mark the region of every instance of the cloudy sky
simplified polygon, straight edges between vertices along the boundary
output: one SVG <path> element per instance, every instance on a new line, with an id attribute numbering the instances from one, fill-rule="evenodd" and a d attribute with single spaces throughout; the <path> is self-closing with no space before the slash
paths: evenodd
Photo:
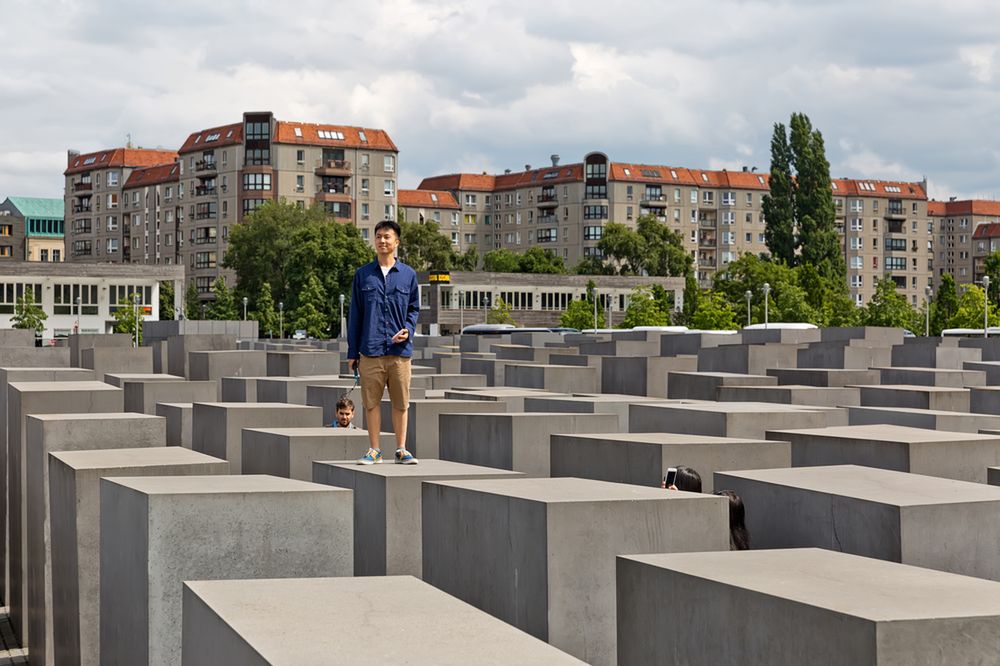
<path id="1" fill-rule="evenodd" d="M 824 133 L 833 176 L 929 180 L 932 196 L 1000 198 L 1000 4 L 992 0 L 899 0 L 658 2 L 563 0 L 520 2 L 387 0 L 382 2 L 186 0 L 0 0 L 0 195 L 61 196 L 67 147 L 86 151 L 123 145 L 128 133 L 141 146 L 177 148 L 190 131 L 239 120 L 244 110 L 272 110 L 281 119 L 387 128 L 400 149 L 401 187 L 414 187 L 423 176 L 461 170 L 494 172 L 546 164 L 552 152 L 574 162 L 590 150 L 604 150 L 613 160 L 711 168 L 768 167 L 771 126 L 799 109 Z"/>

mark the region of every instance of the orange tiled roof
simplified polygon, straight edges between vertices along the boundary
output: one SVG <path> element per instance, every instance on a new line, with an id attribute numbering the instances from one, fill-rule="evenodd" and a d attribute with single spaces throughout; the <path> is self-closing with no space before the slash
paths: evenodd
<path id="1" fill-rule="evenodd" d="M 397 202 L 400 207 L 416 207 L 450 209 L 459 209 L 459 204 L 450 191 L 426 190 L 419 190 L 398 190 L 397 195 Z"/>
<path id="2" fill-rule="evenodd" d="M 495 188 L 495 176 L 484 174 L 478 174 L 458 173 L 424 178 L 419 185 L 418 189 L 436 190 L 490 192 Z"/>
<path id="3" fill-rule="evenodd" d="M 971 215 L 994 216 L 1000 217 L 1000 202 L 996 201 L 975 199 L 944 201 L 934 201 L 928 202 L 928 211 L 930 215 L 942 217 L 961 215 Z"/>
<path id="4" fill-rule="evenodd" d="M 243 132 L 243 123 L 235 123 L 206 129 L 191 133 L 177 152 L 182 154 L 225 146 L 238 144 L 242 142 Z"/>
<path id="5" fill-rule="evenodd" d="M 279 143 L 317 145 L 357 148 L 370 148 L 376 150 L 399 151 L 385 130 L 346 126 L 304 123 L 289 121 L 278 121 L 276 125 L 275 134 L 273 141 Z M 338 132 L 344 136 L 343 140 L 338 139 L 320 138 L 319 131 Z"/>
<path id="6" fill-rule="evenodd" d="M 915 199 L 926 200 L 927 196 L 922 183 L 895 181 L 886 181 L 866 179 L 832 179 L 833 196 L 865 197 L 872 197 L 896 199 Z"/>
<path id="7" fill-rule="evenodd" d="M 116 167 L 147 167 L 164 164 L 173 163 L 177 156 L 177 152 L 165 150 L 126 148 L 114 148 L 70 157 L 64 175 Z"/>
<path id="8" fill-rule="evenodd" d="M 995 238 L 1000 237 L 1000 223 L 987 223 L 976 226 L 972 239 Z"/>
<path id="9" fill-rule="evenodd" d="M 149 186 L 163 183 L 178 182 L 180 169 L 177 163 L 172 163 L 134 170 L 124 184 L 123 189 L 128 189 Z"/>

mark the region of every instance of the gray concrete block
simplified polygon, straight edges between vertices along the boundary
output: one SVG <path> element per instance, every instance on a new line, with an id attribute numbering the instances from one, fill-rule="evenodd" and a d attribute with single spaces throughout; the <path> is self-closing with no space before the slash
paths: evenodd
<path id="1" fill-rule="evenodd" d="M 362 466 L 352 462 L 324 462 L 319 459 L 312 466 L 312 480 L 317 483 L 347 488 L 354 492 L 354 571 L 357 576 L 407 575 L 422 577 L 422 541 L 421 486 L 423 482 L 477 479 L 514 478 L 523 476 L 516 472 L 425 458 L 417 465 L 401 465 L 389 464 Z"/>
<path id="2" fill-rule="evenodd" d="M 904 343 L 904 332 L 903 328 L 881 327 L 826 327 L 821 329 L 821 341 L 850 341 L 854 340 L 880 346 L 888 346 Z"/>
<path id="3" fill-rule="evenodd" d="M 560 478 L 431 482 L 423 485 L 423 572 L 425 581 L 591 664 L 613 664 L 615 660 L 615 555 L 636 553 L 725 550 L 729 549 L 728 502 L 720 496 L 686 493 L 582 479 Z"/>
<path id="4" fill-rule="evenodd" d="M 669 372 L 697 372 L 697 358 L 694 354 L 668 357 L 601 357 L 602 364 L 601 387 L 602 392 L 655 397 L 669 397 Z"/>
<path id="5" fill-rule="evenodd" d="M 107 373 L 152 374 L 153 370 L 151 348 L 147 347 L 132 348 L 96 347 L 81 350 L 81 367 L 94 370 L 96 377 L 102 381 Z"/>
<path id="6" fill-rule="evenodd" d="M 1000 589 L 998 583 L 816 549 L 624 556 L 617 561 L 618 666 L 672 663 L 702 666 L 737 664 L 744 666 L 818 666 L 970 664 L 992 663 L 1000 650 Z M 734 618 L 739 618 L 740 630 L 733 630 Z"/>
<path id="7" fill-rule="evenodd" d="M 852 339 L 825 342 L 811 343 L 804 349 L 800 349 L 797 354 L 797 367 L 841 369 L 867 369 L 871 367 L 887 366 L 892 365 L 892 352 L 889 346 L 865 340 Z"/>
<path id="8" fill-rule="evenodd" d="M 220 386 L 220 400 L 224 402 L 258 402 L 257 395 L 257 384 L 260 379 L 266 379 L 266 377 L 224 377 L 219 380 Z"/>
<path id="9" fill-rule="evenodd" d="M 211 402 L 207 403 L 193 403 L 192 414 L 192 449 L 230 462 L 233 474 L 242 473 L 242 428 L 323 427 L 321 410 L 317 407 L 271 403 L 230 403 Z"/>
<path id="10" fill-rule="evenodd" d="M 879 371 L 880 377 L 879 383 L 885 385 L 918 385 L 957 388 L 964 388 L 986 386 L 986 373 L 982 371 L 941 368 L 927 368 L 883 367 L 881 368 L 872 368 Z"/>
<path id="11" fill-rule="evenodd" d="M 700 350 L 725 345 L 742 344 L 742 339 L 740 333 L 734 331 L 729 333 L 717 332 L 696 332 L 672 334 L 665 334 L 659 337 L 660 345 L 659 356 L 668 357 L 682 355 L 697 355 Z"/>
<path id="12" fill-rule="evenodd" d="M 807 407 L 769 403 L 734 402 L 730 403 L 700 403 L 678 404 L 653 403 L 632 405 L 630 409 L 629 432 L 668 432 L 684 434 L 763 439 L 765 431 L 772 429 L 822 427 L 834 424 L 841 418 L 839 410 L 820 407 Z"/>
<path id="13" fill-rule="evenodd" d="M 583 366 L 532 365 L 514 363 L 508 363 L 505 371 L 504 384 L 509 387 L 530 388 L 563 393 L 578 391 L 596 392 L 599 388 L 596 368 Z"/>
<path id="14" fill-rule="evenodd" d="M 776 430 L 767 432 L 767 438 L 791 442 L 792 466 L 799 467 L 851 464 L 979 483 L 986 483 L 986 467 L 1000 464 L 1000 436 L 934 430 L 892 425 L 857 425 L 853 426 L 798 430 Z"/>
<path id="15" fill-rule="evenodd" d="M 292 377 L 310 375 L 338 375 L 340 371 L 340 353 L 312 351 L 276 352 L 268 351 L 266 358 L 266 375 L 273 377 Z"/>
<path id="16" fill-rule="evenodd" d="M 441 414 L 440 419 L 440 459 L 463 463 L 516 471 L 537 477 L 547 477 L 550 473 L 550 435 L 583 432 L 615 432 L 618 428 L 618 419 L 612 414 L 537 413 L 521 412 L 494 414 Z"/>
<path id="17" fill-rule="evenodd" d="M 937 339 L 932 338 L 925 342 L 925 339 L 917 339 L 912 342 L 892 346 L 891 362 L 883 365 L 890 365 L 896 367 L 921 367 L 962 369 L 964 362 L 976 362 L 982 360 L 982 351 L 977 348 L 966 348 L 957 346 L 957 341 L 953 341 L 956 346 L 947 346 Z"/>
<path id="18" fill-rule="evenodd" d="M 24 502 L 26 506 L 26 555 L 20 577 L 26 582 L 26 604 L 28 623 L 28 647 L 33 662 L 39 664 L 55 664 L 53 645 L 53 609 L 50 489 L 48 460 L 50 454 L 63 451 L 165 446 L 165 425 L 161 417 L 119 413 L 99 414 L 56 414 L 28 415 L 26 419 L 26 469 Z"/>
<path id="19" fill-rule="evenodd" d="M 261 378 L 257 379 L 256 399 L 251 402 L 275 402 L 292 404 L 307 405 L 307 386 L 331 386 L 338 387 L 342 392 L 350 389 L 354 384 L 353 377 L 343 377 L 339 375 L 318 375 L 314 377 L 277 377 Z"/>
<path id="20" fill-rule="evenodd" d="M 671 371 L 668 376 L 668 395 L 671 399 L 718 400 L 719 389 L 723 386 L 774 386 L 778 383 L 776 378 L 766 375 L 751 375 L 727 372 L 681 372 Z"/>
<path id="21" fill-rule="evenodd" d="M 507 403 L 507 412 L 524 412 L 524 401 L 525 397 L 562 396 L 567 394 L 551 392 L 535 389 L 529 389 L 505 387 L 492 387 L 484 390 L 455 390 L 445 391 L 444 398 L 451 400 L 466 400 L 484 402 L 501 401 Z"/>
<path id="22" fill-rule="evenodd" d="M 790 447 L 788 442 L 661 433 L 557 434 L 551 436 L 551 477 L 576 477 L 658 488 L 667 467 L 683 465 L 696 469 L 702 479 L 702 491 L 708 493 L 714 492 L 713 475 L 716 471 L 790 467 L 791 463 Z"/>
<path id="23" fill-rule="evenodd" d="M 715 487 L 732 489 L 741 497 L 746 508 L 746 523 L 754 549 L 816 547 L 994 580 L 1000 579 L 1000 501 L 1000 487 L 854 465 L 842 465 L 715 473 Z"/>
<path id="24" fill-rule="evenodd" d="M 859 425 L 888 424 L 935 430 L 976 433 L 983 429 L 995 428 L 1000 430 L 1000 416 L 960 412 L 912 408 L 848 407 L 848 425 Z"/>
<path id="25" fill-rule="evenodd" d="M 581 664 L 578 660 L 412 577 L 325 578 L 239 581 L 200 581 L 183 584 L 183 663 L 187 666 L 289 666 L 314 663 L 334 654 L 339 664 L 411 664 L 415 665 L 470 664 L 496 666 L 511 664 L 538 666 Z M 389 619 L 393 625 L 410 638 L 398 641 L 387 636 L 371 637 L 372 616 Z"/>
<path id="26" fill-rule="evenodd" d="M 754 345 L 740 344 L 705 348 L 698 351 L 698 370 L 708 372 L 730 372 L 746 374 L 765 375 L 768 368 L 785 367 L 797 367 L 797 354 L 801 346 L 788 344 L 774 344 Z"/>
<path id="27" fill-rule="evenodd" d="M 8 385 L 8 437 L 7 458 L 8 556 L 9 585 L 5 599 L 10 609 L 12 628 L 22 644 L 27 644 L 28 632 L 26 608 L 27 582 L 22 575 L 26 565 L 27 516 L 26 497 L 26 465 L 27 439 L 26 424 L 28 415 L 106 413 L 121 412 L 123 403 L 122 390 L 98 381 L 41 381 L 37 382 L 13 382 Z"/>
<path id="28" fill-rule="evenodd" d="M 861 406 L 880 407 L 898 407 L 963 412 L 968 412 L 970 407 L 970 393 L 968 389 L 927 386 L 899 385 L 883 385 L 879 386 L 860 386 Z"/>
<path id="29" fill-rule="evenodd" d="M 494 359 L 496 358 L 480 358 L 468 357 L 463 353 L 461 364 L 461 373 L 482 375 L 486 377 L 487 386 L 494 387 L 501 387 L 505 386 L 505 371 L 506 365 L 510 362 Z"/>
<path id="30" fill-rule="evenodd" d="M 113 348 L 121 350 L 132 348 L 132 339 L 130 334 L 72 334 L 68 336 L 69 346 L 69 361 L 72 367 L 82 367 L 82 351 L 86 349 L 101 348 Z"/>
<path id="31" fill-rule="evenodd" d="M 758 329 L 748 329 L 744 328 L 740 332 L 743 344 L 806 344 L 821 341 L 821 332 L 820 328 L 806 329 L 772 328 Z"/>
<path id="32" fill-rule="evenodd" d="M 183 381 L 183 377 L 157 373 L 105 373 L 102 380 L 111 385 L 120 388 L 124 388 L 125 381 L 143 381 L 147 382 L 168 381 Z"/>
<path id="33" fill-rule="evenodd" d="M 825 387 L 790 385 L 781 386 L 725 386 L 719 388 L 718 398 L 719 402 L 736 402 L 741 401 L 833 407 L 860 405 L 860 390 L 856 387 Z"/>
<path id="34" fill-rule="evenodd" d="M 987 387 L 980 387 L 970 388 L 970 411 L 974 413 L 995 415 L 1000 414 L 1000 386 L 991 386 Z"/>
<path id="35" fill-rule="evenodd" d="M 99 654 L 100 580 L 100 478 L 107 476 L 163 476 L 228 474 L 228 462 L 176 447 L 155 447 L 55 452 L 48 458 L 51 526 L 51 559 L 52 623 L 54 638 L 52 656 L 57 664 L 97 665 L 101 663 Z"/>
<path id="36" fill-rule="evenodd" d="M 125 380 L 122 387 L 124 392 L 124 411 L 155 415 L 157 403 L 198 402 L 218 401 L 219 386 L 216 381 L 190 381 L 182 379 L 176 379 L 171 381 Z"/>
<path id="37" fill-rule="evenodd" d="M 336 403 L 345 396 L 352 400 L 355 405 L 355 425 L 364 426 L 364 411 L 360 388 L 356 388 L 352 391 L 353 379 L 345 386 L 335 386 L 307 384 L 305 388 L 306 394 L 305 405 L 317 407 L 322 410 L 322 420 L 324 424 L 330 424 L 335 420 L 336 412 Z M 428 390 L 410 387 L 410 400 L 423 399 L 428 395 Z M 388 399 L 389 395 L 387 388 L 383 393 L 383 399 Z"/>
<path id="38" fill-rule="evenodd" d="M 187 333 L 180 335 L 171 335 L 166 339 L 168 364 L 167 371 L 172 374 L 195 379 L 189 375 L 189 364 L 188 353 L 196 351 L 220 351 L 236 349 L 236 335 L 201 333 L 194 334 Z"/>
<path id="39" fill-rule="evenodd" d="M 985 385 L 992 386 L 1000 384 L 1000 361 L 983 361 L 979 362 L 967 362 L 963 363 L 963 370 L 977 371 L 985 373 L 986 377 L 986 381 Z M 1000 343 L 1000 338 L 997 342 Z"/>
<path id="40" fill-rule="evenodd" d="M 306 481 L 313 481 L 313 462 L 319 460 L 346 460 L 355 461 L 365 454 L 369 447 L 368 431 L 360 429 L 347 429 L 323 427 L 292 428 L 245 428 L 242 432 L 242 462 L 244 474 L 264 474 Z M 392 435 L 384 434 L 380 436 L 381 450 L 389 452 L 395 449 Z"/>
<path id="41" fill-rule="evenodd" d="M 467 388 L 486 387 L 487 384 L 485 375 L 471 374 L 461 374 L 445 375 L 428 373 L 424 375 L 414 375 L 411 379 L 411 391 L 414 387 L 429 390 L 450 390 L 458 388 Z"/>
<path id="42" fill-rule="evenodd" d="M 767 370 L 768 375 L 777 378 L 779 385 L 800 385 L 820 387 L 842 387 L 854 385 L 879 384 L 879 371 L 867 369 L 806 368 L 800 367 L 798 368 L 776 368 Z"/>
<path id="43" fill-rule="evenodd" d="M 988 467 L 987 482 L 991 485 L 1000 486 L 1000 467 Z"/>
<path id="44" fill-rule="evenodd" d="M 603 414 L 610 414 L 616 416 L 618 421 L 618 430 L 625 433 L 628 429 L 629 411 L 631 404 L 656 404 L 667 399 L 647 398 L 638 398 L 634 396 L 597 394 L 590 396 L 525 397 L 524 402 L 524 412 L 549 412 Z"/>
<path id="45" fill-rule="evenodd" d="M 258 351 L 250 351 L 230 350 L 228 351 L 211 351 L 189 352 L 189 363 L 188 378 L 192 380 L 220 380 L 224 377 L 244 376 L 249 377 L 255 377 L 266 376 L 266 352 Z"/>
<path id="46" fill-rule="evenodd" d="M 31 367 L 48 368 L 55 367 L 70 368 L 70 351 L 68 347 L 7 347 L 0 349 L 0 367 Z"/>
<path id="47" fill-rule="evenodd" d="M 166 423 L 166 446 L 180 446 L 192 450 L 192 423 L 193 403 L 157 403 L 155 407 L 156 415 L 164 418 Z"/>
<path id="48" fill-rule="evenodd" d="M 490 402 L 438 399 L 411 399 L 407 415 L 407 434 L 405 445 L 410 452 L 419 458 L 439 459 L 440 441 L 440 418 L 441 414 L 462 413 L 502 413 L 507 411 L 507 404 L 501 401 Z M 385 399 L 381 403 L 381 433 L 393 433 L 391 400 Z M 395 448 L 394 437 L 391 445 Z M 363 419 L 367 428 L 367 418 Z"/>
<path id="49" fill-rule="evenodd" d="M 103 664 L 181 664 L 182 582 L 195 580 L 348 576 L 353 574 L 353 504 L 351 491 L 304 482 L 265 476 L 216 476 L 105 477 L 100 484 L 100 569 L 105 573 L 100 582 L 100 650 Z"/>

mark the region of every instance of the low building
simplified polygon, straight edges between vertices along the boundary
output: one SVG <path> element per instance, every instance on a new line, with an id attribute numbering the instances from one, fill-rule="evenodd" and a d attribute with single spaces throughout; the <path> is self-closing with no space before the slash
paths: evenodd
<path id="1" fill-rule="evenodd" d="M 76 331 L 84 333 L 110 333 L 114 323 L 113 314 L 120 306 L 120 300 L 138 293 L 144 319 L 159 320 L 159 291 L 161 282 L 173 281 L 175 293 L 175 310 L 180 311 L 183 294 L 184 271 L 182 266 L 157 266 L 67 263 L 14 262 L 0 265 L 0 328 L 11 328 L 17 300 L 29 289 L 47 316 L 43 340 L 66 336 Z"/>
<path id="2" fill-rule="evenodd" d="M 475 232 L 463 234 L 460 225 L 460 214 L 461 208 L 451 192 L 442 190 L 398 190 L 398 205 L 404 220 L 408 222 L 433 222 L 437 224 L 441 233 L 450 239 L 452 244 L 456 250 L 463 251 L 476 246 Z"/>
<path id="3" fill-rule="evenodd" d="M 984 273 L 983 267 L 986 257 L 1000 249 L 1000 202 L 974 199 L 958 200 L 953 198 L 948 201 L 928 201 L 928 210 L 937 230 L 938 236 L 937 278 L 946 272 L 951 273 L 957 285 L 967 285 L 981 280 Z"/>
<path id="4" fill-rule="evenodd" d="M 64 219 L 64 203 L 63 199 L 18 197 L 9 197 L 0 206 L 0 260 L 23 261 L 59 262 L 65 260 Z"/>
<path id="5" fill-rule="evenodd" d="M 421 313 L 418 323 L 418 331 L 428 334 L 446 334 L 458 332 L 462 327 L 486 322 L 487 310 L 501 298 L 510 308 L 512 317 L 520 327 L 559 327 L 560 317 L 572 301 L 585 298 L 588 284 L 591 280 L 595 282 L 599 305 L 609 326 L 623 321 L 632 292 L 636 287 L 658 285 L 673 295 L 675 308 L 680 309 L 683 304 L 684 278 L 530 274 L 452 271 L 443 273 L 418 273 L 421 295 Z"/>

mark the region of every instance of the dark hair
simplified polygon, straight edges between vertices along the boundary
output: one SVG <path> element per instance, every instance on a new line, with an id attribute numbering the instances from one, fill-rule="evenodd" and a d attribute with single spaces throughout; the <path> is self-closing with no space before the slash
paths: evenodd
<path id="1" fill-rule="evenodd" d="M 750 539 L 748 531 L 745 525 L 745 508 L 741 498 L 733 490 L 724 490 L 715 492 L 716 495 L 727 497 L 729 501 L 729 517 L 731 544 L 731 550 L 750 550 Z"/>
<path id="2" fill-rule="evenodd" d="M 674 484 L 678 490 L 698 493 L 702 493 L 702 481 L 700 475 L 692 468 L 685 466 L 676 466 L 677 472 Z"/>
<path id="3" fill-rule="evenodd" d="M 396 221 L 389 219 L 384 219 L 376 224 L 374 231 L 374 235 L 377 236 L 380 231 L 384 229 L 391 229 L 396 235 L 397 239 L 401 239 L 401 227 Z"/>
<path id="4" fill-rule="evenodd" d="M 355 406 L 352 400 L 345 397 L 338 400 L 336 404 L 336 410 L 348 409 L 354 412 Z"/>

